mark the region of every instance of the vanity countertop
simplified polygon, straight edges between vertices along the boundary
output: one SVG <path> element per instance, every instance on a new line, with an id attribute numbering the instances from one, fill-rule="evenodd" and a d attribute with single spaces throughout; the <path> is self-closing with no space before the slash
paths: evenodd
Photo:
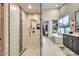
<path id="1" fill-rule="evenodd" d="M 78 33 L 75 33 L 71 34 L 66 34 L 69 35 L 79 37 L 79 34 Z"/>
<path id="2" fill-rule="evenodd" d="M 55 34 L 52 34 L 52 36 L 61 37 L 64 35 Z"/>

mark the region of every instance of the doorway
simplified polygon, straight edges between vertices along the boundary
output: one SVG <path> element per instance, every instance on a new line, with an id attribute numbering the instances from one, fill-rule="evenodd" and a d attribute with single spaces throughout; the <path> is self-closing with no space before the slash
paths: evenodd
<path id="1" fill-rule="evenodd" d="M 43 24 L 43 36 L 48 36 L 48 21 L 44 21 Z"/>

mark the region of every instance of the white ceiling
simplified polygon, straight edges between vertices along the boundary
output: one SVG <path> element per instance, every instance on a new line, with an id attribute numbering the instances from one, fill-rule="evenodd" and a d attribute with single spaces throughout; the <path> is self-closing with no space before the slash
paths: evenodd
<path id="1" fill-rule="evenodd" d="M 17 5 L 21 6 L 22 10 L 23 8 L 25 12 L 26 10 L 26 13 L 40 13 L 40 3 L 20 3 Z M 29 5 L 33 7 L 30 9 L 28 7 Z"/>
<path id="2" fill-rule="evenodd" d="M 42 7 L 43 10 L 48 9 L 54 9 L 59 8 L 65 3 L 44 3 L 43 2 Z M 56 5 L 57 5 L 57 6 L 56 7 Z"/>
<path id="3" fill-rule="evenodd" d="M 25 9 L 23 10 L 27 12 L 25 13 L 40 13 L 40 3 L 21 3 L 17 4 L 23 9 Z M 42 8 L 43 10 L 53 8 L 51 9 L 55 8 L 58 8 L 62 6 L 64 4 L 62 3 L 42 3 Z M 29 4 L 30 5 L 33 7 L 30 9 L 28 9 Z M 58 5 L 57 7 L 55 6 Z"/>

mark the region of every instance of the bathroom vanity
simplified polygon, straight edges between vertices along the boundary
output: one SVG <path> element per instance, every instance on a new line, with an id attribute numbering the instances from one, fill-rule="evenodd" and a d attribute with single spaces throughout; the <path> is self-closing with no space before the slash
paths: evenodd
<path id="1" fill-rule="evenodd" d="M 63 34 L 63 43 L 64 45 L 72 50 L 78 54 L 79 54 L 79 35 L 73 34 Z"/>

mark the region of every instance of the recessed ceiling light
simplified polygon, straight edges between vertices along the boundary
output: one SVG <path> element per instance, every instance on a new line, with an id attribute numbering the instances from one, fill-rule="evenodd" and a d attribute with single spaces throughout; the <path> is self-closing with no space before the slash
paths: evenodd
<path id="1" fill-rule="evenodd" d="M 27 7 L 30 9 L 33 7 L 30 5 Z"/>
<path id="2" fill-rule="evenodd" d="M 14 6 L 10 7 L 13 9 L 11 10 L 16 10 L 16 7 Z"/>
<path id="3" fill-rule="evenodd" d="M 58 7 L 58 4 L 56 4 L 56 7 Z"/>

